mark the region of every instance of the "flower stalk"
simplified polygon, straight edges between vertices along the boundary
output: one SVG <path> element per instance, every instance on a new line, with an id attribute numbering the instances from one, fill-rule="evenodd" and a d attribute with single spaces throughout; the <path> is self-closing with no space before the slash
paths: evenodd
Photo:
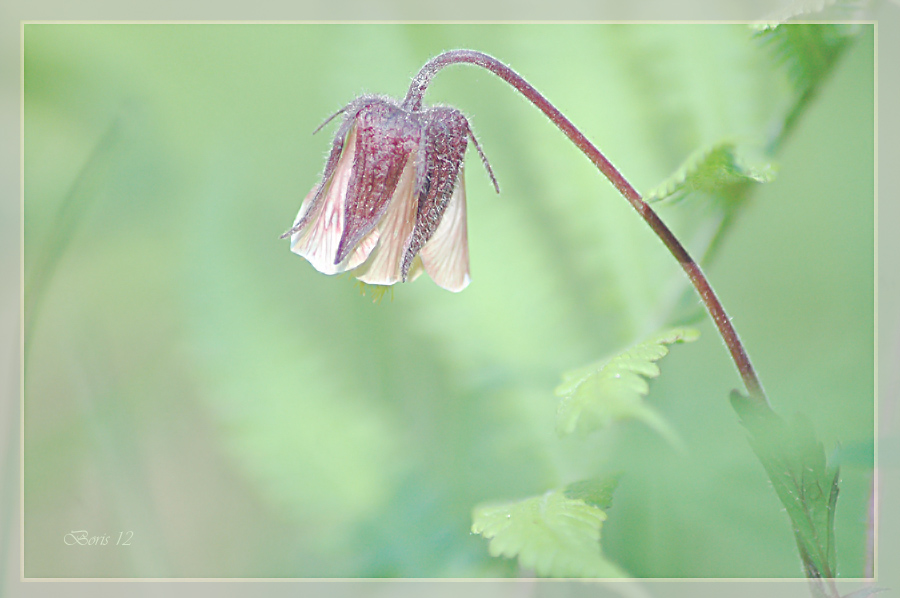
<path id="1" fill-rule="evenodd" d="M 661 240 L 680 264 L 705 305 L 728 349 L 742 379 L 749 397 L 758 406 L 768 408 L 769 403 L 760 381 L 739 337 L 722 305 L 701 269 L 678 239 L 635 189 L 592 143 L 557 109 L 539 92 L 512 69 L 492 56 L 474 50 L 452 50 L 438 55 L 426 63 L 415 77 L 402 104 L 403 110 L 420 111 L 426 90 L 435 74 L 446 66 L 465 63 L 485 68 L 511 85 L 545 114 L 592 162 L 634 208 Z"/>

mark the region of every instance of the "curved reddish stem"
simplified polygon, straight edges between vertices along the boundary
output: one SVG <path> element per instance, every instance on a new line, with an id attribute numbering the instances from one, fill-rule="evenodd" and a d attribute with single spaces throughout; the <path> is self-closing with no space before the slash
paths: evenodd
<path id="1" fill-rule="evenodd" d="M 587 156 L 629 202 L 658 236 L 681 265 L 706 306 L 722 337 L 740 374 L 750 398 L 764 405 L 768 406 L 768 399 L 739 337 L 717 296 L 700 268 L 677 238 L 634 188 L 591 142 L 557 109 L 532 86 L 508 66 L 486 54 L 471 50 L 453 50 L 441 54 L 427 62 L 413 80 L 403 103 L 405 109 L 413 111 L 421 108 L 424 95 L 431 80 L 438 71 L 447 66 L 459 63 L 468 63 L 487 69 L 514 87 L 550 118 L 553 123 Z"/>

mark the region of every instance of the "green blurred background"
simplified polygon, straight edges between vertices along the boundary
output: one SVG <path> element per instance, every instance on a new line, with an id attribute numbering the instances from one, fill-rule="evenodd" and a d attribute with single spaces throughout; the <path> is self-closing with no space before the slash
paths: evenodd
<path id="1" fill-rule="evenodd" d="M 791 102 L 789 78 L 745 26 L 457 25 L 25 25 L 25 577 L 474 577 L 516 575 L 515 563 L 489 558 L 485 540 L 469 533 L 471 508 L 480 502 L 525 497 L 593 475 L 624 471 L 604 533 L 605 554 L 637 577 L 798 577 L 802 573 L 788 522 L 726 399 L 739 380 L 711 324 L 702 320 L 700 342 L 674 349 L 649 397 L 686 441 L 685 455 L 636 423 L 583 438 L 557 438 L 553 390 L 561 372 L 619 350 L 669 322 L 687 287 L 678 266 L 629 206 L 547 120 L 492 74 L 469 67 L 448 68 L 435 79 L 427 101 L 451 103 L 466 112 L 502 186 L 498 198 L 473 153 L 467 171 L 473 284 L 461 294 L 446 293 L 424 278 L 373 304 L 350 279 L 321 276 L 279 240 L 323 167 L 332 129 L 309 136 L 323 119 L 362 92 L 401 96 L 420 64 L 444 49 L 466 46 L 493 54 L 523 74 L 591 138 L 642 192 L 659 185 L 696 148 L 728 138 L 758 144 Z M 751 196 L 708 271 L 780 413 L 802 412 L 812 420 L 829 453 L 840 442 L 844 467 L 837 517 L 839 571 L 846 577 L 862 577 L 873 446 L 874 290 L 874 31 L 865 26 L 779 154 L 780 176 Z M 699 254 L 718 218 L 700 201 L 660 207 L 660 213 Z M 71 547 L 62 540 L 71 529 L 98 535 L 134 532 L 130 547 Z"/>

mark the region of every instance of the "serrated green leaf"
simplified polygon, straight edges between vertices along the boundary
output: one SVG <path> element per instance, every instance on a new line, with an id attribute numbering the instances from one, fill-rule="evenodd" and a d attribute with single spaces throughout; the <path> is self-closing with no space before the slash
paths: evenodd
<path id="1" fill-rule="evenodd" d="M 773 58 L 786 72 L 794 87 L 795 99 L 779 125 L 780 130 L 769 144 L 768 151 L 774 152 L 794 127 L 799 117 L 805 110 L 821 85 L 822 81 L 827 77 L 858 31 L 858 26 L 845 24 L 801 24 L 791 23 L 762 27 L 756 34 L 757 40 L 770 51 Z"/>
<path id="2" fill-rule="evenodd" d="M 846 24 L 806 24 L 789 23 L 762 27 L 757 34 L 759 41 L 770 49 L 775 59 L 785 67 L 798 92 L 803 93 L 819 84 L 829 72 L 856 32 L 857 27 Z"/>
<path id="3" fill-rule="evenodd" d="M 823 445 L 817 441 L 812 427 L 808 420 L 798 414 L 790 421 L 785 420 L 766 407 L 760 407 L 738 393 L 732 392 L 732 404 L 751 435 L 750 441 L 791 521 L 798 548 L 809 578 L 834 578 L 836 573 L 836 557 L 834 539 L 834 516 L 839 487 L 839 467 L 826 464 Z"/>
<path id="4" fill-rule="evenodd" d="M 735 203 L 744 197 L 751 187 L 756 184 L 769 182 L 774 179 L 776 169 L 772 163 L 760 160 L 752 161 L 739 151 L 733 142 L 723 142 L 694 152 L 672 176 L 646 195 L 645 199 L 649 202 L 657 202 L 665 199 L 678 200 L 691 193 L 700 192 L 722 201 Z"/>
<path id="5" fill-rule="evenodd" d="M 564 490 L 552 490 L 540 496 L 500 504 L 479 506 L 474 509 L 472 531 L 489 539 L 489 551 L 491 555 L 518 559 L 521 568 L 532 569 L 540 576 L 565 577 L 628 577 L 619 567 L 605 558 L 600 547 L 600 530 L 607 516 L 603 510 L 578 498 L 569 498 Z"/>
<path id="6" fill-rule="evenodd" d="M 563 381 L 555 390 L 555 394 L 561 398 L 557 414 L 557 432 L 562 435 L 569 434 L 577 430 L 584 432 L 602 428 L 617 420 L 637 419 L 647 424 L 674 445 L 680 447 L 682 443 L 675 432 L 656 411 L 641 399 L 649 393 L 649 386 L 645 378 L 657 377 L 661 371 L 655 363 L 668 353 L 668 345 L 696 340 L 700 334 L 695 330 L 681 328 L 668 330 L 615 356 L 563 374 Z"/>

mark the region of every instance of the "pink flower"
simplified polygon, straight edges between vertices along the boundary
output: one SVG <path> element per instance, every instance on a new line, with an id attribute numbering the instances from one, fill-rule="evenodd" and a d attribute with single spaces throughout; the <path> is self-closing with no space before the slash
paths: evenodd
<path id="1" fill-rule="evenodd" d="M 306 196 L 293 226 L 283 237 L 291 236 L 291 250 L 305 258 L 319 271 L 326 274 L 350 272 L 363 282 L 374 285 L 388 285 L 415 279 L 424 269 L 439 286 L 456 293 L 470 283 L 463 162 L 468 140 L 472 139 L 495 186 L 496 182 L 463 114 L 452 108 L 439 106 L 408 112 L 392 99 L 375 96 L 363 96 L 353 101 L 331 118 L 343 113 L 343 121 L 337 133 L 320 183 Z"/>

